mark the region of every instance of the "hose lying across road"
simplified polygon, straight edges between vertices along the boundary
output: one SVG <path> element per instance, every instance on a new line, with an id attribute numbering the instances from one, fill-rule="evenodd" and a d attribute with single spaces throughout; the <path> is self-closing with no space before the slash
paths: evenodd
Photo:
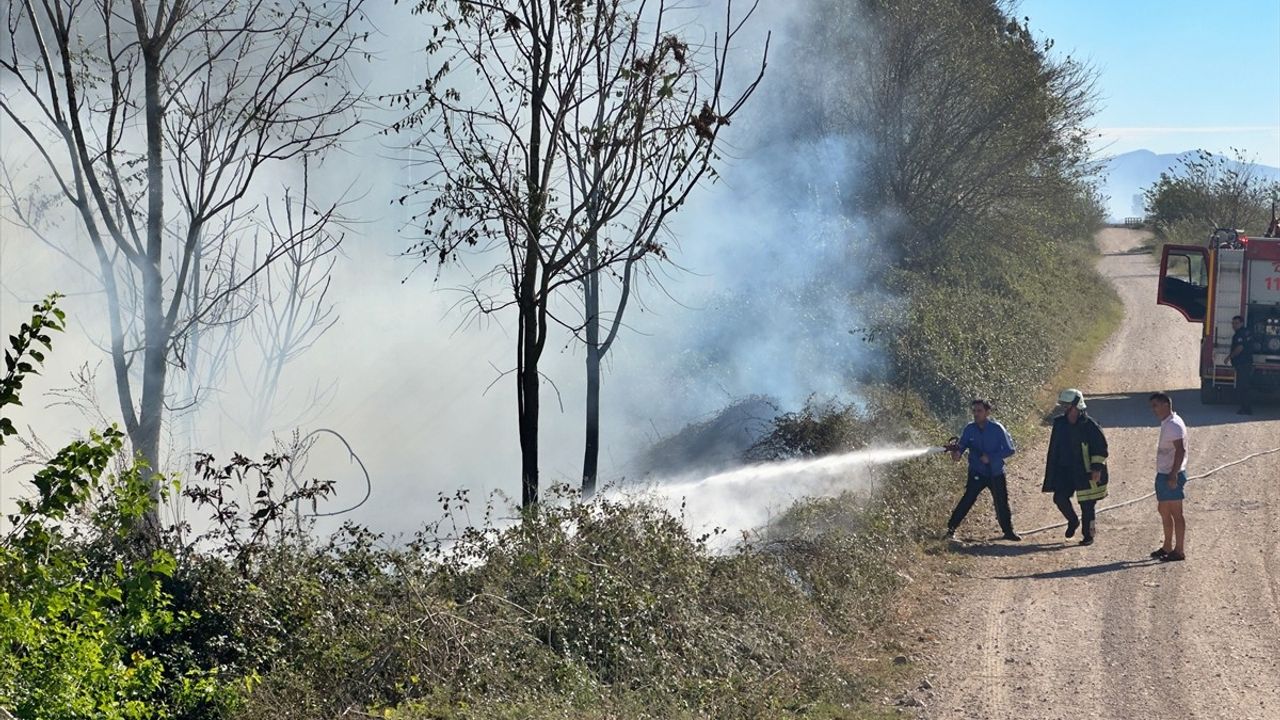
<path id="1" fill-rule="evenodd" d="M 1242 464 L 1258 457 L 1276 453 L 1280 453 L 1280 447 L 1256 452 L 1234 461 L 1219 466 L 1199 475 L 1188 477 L 1188 481 L 1206 478 L 1226 468 Z M 1142 496 L 1123 502 L 1097 509 L 1098 514 L 1125 507 L 1148 499 L 1154 496 L 1156 492 L 1152 491 Z M 1064 521 L 1022 532 L 1024 536 L 1043 532 L 1064 527 L 1068 524 Z"/>

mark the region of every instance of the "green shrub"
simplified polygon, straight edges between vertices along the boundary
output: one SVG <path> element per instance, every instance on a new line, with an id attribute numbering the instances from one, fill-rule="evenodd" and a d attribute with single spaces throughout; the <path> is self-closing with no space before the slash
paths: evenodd
<path id="1" fill-rule="evenodd" d="M 339 712 L 346 707 L 427 707 L 444 696 L 455 707 L 556 698 L 571 705 L 592 706 L 605 697 L 640 697 L 676 712 L 737 715 L 808 688 L 837 687 L 822 645 L 811 640 L 824 634 L 805 595 L 788 581 L 777 558 L 767 554 L 714 555 L 707 550 L 707 537 L 690 537 L 680 521 L 655 508 L 601 500 L 585 503 L 567 497 L 547 502 L 506 528 L 484 525 L 465 528 L 447 544 L 435 540 L 435 529 L 403 549 L 377 548 L 372 537 L 274 556 L 288 572 L 262 572 L 265 591 L 291 606 L 290 615 L 303 614 L 257 685 L 242 718 L 302 718 Z M 312 593 L 297 586 L 310 577 L 324 593 Z"/>
<path id="2" fill-rule="evenodd" d="M 192 664 L 174 669 L 143 649 L 149 641 L 175 632 L 196 616 L 174 611 L 163 585 L 175 570 L 175 559 L 169 552 L 140 543 L 138 529 L 154 503 L 144 466 L 135 462 L 115 474 L 107 472 L 123 451 L 124 435 L 114 427 L 63 447 L 32 477 L 36 498 L 20 500 L 9 531 L 0 540 L 0 706 L 23 720 L 67 720 L 87 717 L 126 720 L 180 717 L 190 708 L 213 704 L 225 710 L 234 707 L 235 694 L 220 683 L 216 671 Z M 7 370 L 0 396 L 0 413 L 18 405 L 23 376 L 35 371 L 25 357 L 40 363 L 44 358 L 32 343 L 51 349 L 47 330 L 60 330 L 63 318 L 55 295 L 35 307 L 35 316 L 11 338 L 12 352 L 6 352 Z M 6 416 L 0 426 L 14 427 Z"/>
<path id="3" fill-rule="evenodd" d="M 1201 150 L 1179 160 L 1179 166 L 1162 174 L 1159 179 L 1143 192 L 1148 221 L 1171 242 L 1182 244 L 1203 244 L 1209 233 L 1218 227 L 1238 229 L 1251 233 L 1263 233 L 1268 226 L 1272 204 L 1280 195 L 1280 183 L 1264 178 L 1244 154 L 1236 150 L 1233 158 Z M 1173 233 L 1181 236 L 1177 242 L 1172 238 Z"/>
<path id="4" fill-rule="evenodd" d="M 1010 210 L 1016 217 L 961 230 L 939 244 L 934 266 L 926 271 L 898 269 L 887 280 L 901 300 L 898 311 L 881 317 L 877 331 L 893 360 L 893 384 L 899 388 L 920 395 L 940 418 L 962 418 L 972 397 L 986 397 L 1002 408 L 1007 418 L 1030 413 L 1044 383 L 1056 373 L 1073 349 L 1119 304 L 1114 291 L 1095 269 L 1097 252 L 1091 236 L 1100 225 L 1100 212 L 1090 199 L 1080 199 L 1073 205 L 1061 199 L 1062 210 L 1050 213 L 1050 207 L 1021 204 Z"/>

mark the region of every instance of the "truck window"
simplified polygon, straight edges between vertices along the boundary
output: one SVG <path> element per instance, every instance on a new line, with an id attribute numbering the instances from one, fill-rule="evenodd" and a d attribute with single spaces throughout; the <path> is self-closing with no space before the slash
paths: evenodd
<path id="1" fill-rule="evenodd" d="M 1164 248 L 1161 263 L 1160 282 L 1157 303 L 1178 309 L 1190 322 L 1203 322 L 1206 316 L 1208 289 L 1207 249 L 1201 247 L 1169 245 Z"/>
<path id="2" fill-rule="evenodd" d="M 1207 272 L 1207 266 L 1202 256 L 1198 254 L 1191 255 L 1171 254 L 1169 260 L 1168 276 L 1175 277 L 1191 286 L 1208 288 Z"/>

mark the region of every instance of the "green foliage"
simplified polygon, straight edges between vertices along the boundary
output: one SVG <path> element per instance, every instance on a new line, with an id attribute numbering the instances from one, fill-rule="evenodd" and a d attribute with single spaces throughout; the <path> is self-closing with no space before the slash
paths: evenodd
<path id="1" fill-rule="evenodd" d="M 1050 54 L 1051 42 L 1039 40 L 1000 3 L 992 0 L 958 3 L 939 0 L 817 0 L 802 28 L 805 49 L 792 72 L 806 91 L 787 101 L 803 119 L 802 130 L 815 135 L 852 138 L 866 156 L 861 176 L 845 190 L 851 212 L 889 220 L 877 233 L 896 247 L 901 267 L 928 270 L 939 245 L 947 242 L 955 229 L 977 227 L 1015 203 L 1076 195 L 1091 170 L 1085 124 L 1094 107 L 1093 77 L 1089 69 L 1068 57 L 1060 59 Z M 810 79 L 833 77 L 832 66 L 853 69 L 839 81 L 813 83 Z"/>
<path id="2" fill-rule="evenodd" d="M 428 529 L 404 549 L 381 548 L 381 538 L 353 528 L 323 548 L 280 550 L 262 557 L 257 601 L 275 609 L 266 615 L 287 627 L 263 629 L 279 643 L 242 718 L 299 718 L 335 715 L 348 707 L 438 707 L 442 702 L 463 718 L 466 708 L 545 701 L 571 707 L 598 707 L 604 697 L 628 703 L 705 716 L 756 714 L 803 686 L 813 693 L 839 686 L 808 602 L 772 556 L 754 553 L 720 556 L 707 551 L 705 538 L 690 537 L 678 520 L 652 507 L 607 501 L 581 503 L 565 488 L 506 528 L 489 521 Z M 449 515 L 465 521 L 465 497 L 446 498 Z"/>
<path id="3" fill-rule="evenodd" d="M 465 492 L 441 499 L 446 518 L 403 545 L 389 545 L 382 537 L 351 526 L 319 547 L 297 540 L 272 542 L 250 555 L 249 582 L 236 571 L 236 554 L 191 556 L 177 595 L 202 608 L 200 642 L 189 632 L 183 642 L 200 652 L 218 652 L 221 664 L 237 673 L 260 672 L 239 718 L 283 720 L 337 715 L 351 707 L 399 718 L 562 717 L 787 717 L 807 714 L 824 701 L 838 707 L 861 702 L 865 679 L 842 656 L 856 638 L 885 618 L 890 598 L 906 582 L 898 569 L 940 522 L 952 474 L 923 459 L 884 474 L 879 493 L 800 503 L 757 542 L 732 553 L 711 553 L 707 536 L 691 536 L 679 520 L 652 506 L 603 498 L 584 504 L 566 487 L 550 494 L 537 509 L 500 521 L 491 504 L 476 518 Z M 779 428 L 798 421 L 814 433 L 778 434 L 778 439 L 798 437 L 807 451 L 822 452 L 810 438 L 859 446 L 870 436 L 901 443 L 942 433 L 917 398 L 895 393 L 872 393 L 860 409 L 813 401 L 807 411 L 780 419 Z"/>
<path id="4" fill-rule="evenodd" d="M 944 417 L 963 411 L 974 394 L 993 397 L 1012 415 L 1028 409 L 1042 383 L 1059 368 L 1072 347 L 1116 304 L 1114 294 L 1094 270 L 1093 234 L 1102 224 L 1102 211 L 1088 179 L 1092 173 L 1085 128 L 1095 102 L 1091 70 L 1067 56 L 1051 53 L 1052 42 L 1038 39 L 999 2 L 955 3 L 936 0 L 821 0 L 802 28 L 811 46 L 792 71 L 802 77 L 826 77 L 833 57 L 856 70 L 847 81 L 812 84 L 798 98 L 804 131 L 817 137 L 844 137 L 864 148 L 859 181 L 843 189 L 846 209 L 854 215 L 881 219 L 875 231 L 877 247 L 886 249 L 871 275 L 887 302 L 869 307 L 868 338 L 887 352 L 893 387 L 920 396 Z"/>
<path id="5" fill-rule="evenodd" d="M 0 704 L 12 707 L 20 718 L 156 718 L 168 716 L 148 701 L 160 688 L 163 668 L 153 659 L 130 651 L 132 639 L 165 632 L 178 620 L 166 609 L 159 580 L 173 569 L 173 557 L 160 550 L 138 561 L 118 561 L 113 568 L 95 568 L 59 522 L 101 480 L 102 464 L 120 451 L 120 433 L 112 432 L 81 444 L 74 453 L 61 453 L 62 463 L 48 466 L 37 481 L 41 497 L 35 503 L 24 501 L 0 553 L 4 587 L 0 594 L 0 643 L 6 650 L 0 664 Z M 114 534 L 129 531 L 128 521 L 138 520 L 137 508 L 146 506 L 147 485 L 135 468 L 110 485 L 107 503 L 124 524 L 104 523 L 97 529 Z M 100 513 L 94 520 L 107 521 L 107 513 Z"/>
<path id="6" fill-rule="evenodd" d="M 1161 174 L 1160 179 L 1144 192 L 1148 220 L 1171 242 L 1183 244 L 1203 244 L 1213 228 L 1224 227 L 1260 233 L 1268 227 L 1272 204 L 1280 195 L 1280 183 L 1268 181 L 1258 175 L 1255 168 L 1238 150 L 1232 159 L 1201 150 L 1192 156 L 1183 159 L 1175 170 Z"/>
<path id="7" fill-rule="evenodd" d="M 651 507 L 605 501 L 596 504 L 572 503 L 533 514 L 511 529 L 492 536 L 475 535 L 464 552 L 451 558 L 446 571 L 456 600 L 476 596 L 498 596 L 527 617 L 529 632 L 556 655 L 581 666 L 598 682 L 629 687 L 657 687 L 676 692 L 741 674 L 778 669 L 780 643 L 776 631 L 760 624 L 761 618 L 723 613 L 721 608 L 739 605 L 736 588 L 763 569 L 743 562 L 710 557 L 704 545 L 707 538 L 690 538 L 679 520 Z M 482 573 L 467 572 L 470 565 L 484 565 Z"/>
<path id="8" fill-rule="evenodd" d="M 21 325 L 18 333 L 9 337 L 10 348 L 5 351 L 5 374 L 0 379 L 0 409 L 9 406 L 21 406 L 19 395 L 26 375 L 39 373 L 34 366 L 43 364 L 45 357 L 43 353 L 52 349 L 50 331 L 63 331 L 65 323 L 65 314 L 55 306 L 61 294 L 50 294 L 42 303 L 33 306 L 33 314 L 30 321 Z M 4 444 L 6 437 L 17 433 L 10 418 L 0 415 L 0 445 Z"/>
<path id="9" fill-rule="evenodd" d="M 938 247 L 935 267 L 925 270 L 899 269 L 887 280 L 902 304 L 877 322 L 877 333 L 884 338 L 893 361 L 895 385 L 921 395 L 942 418 L 962 415 L 973 397 L 986 397 L 997 403 L 1010 418 L 1031 412 L 1042 384 L 1055 375 L 1073 351 L 1088 340 L 1094 327 L 1107 324 L 1119 305 L 1114 291 L 1095 269 L 1097 254 L 1091 235 L 1100 223 L 1100 211 L 1090 198 L 1058 198 L 1040 205 L 1020 204 L 1004 219 L 975 228 L 959 230 Z"/>
<path id="10" fill-rule="evenodd" d="M 135 463 L 113 476 L 108 471 L 123 449 L 123 433 L 113 427 L 63 447 L 33 477 L 36 498 L 18 500 L 18 511 L 9 517 L 11 528 L 0 541 L 0 707 L 25 720 L 66 720 L 90 717 L 111 720 L 135 720 L 180 717 L 185 708 L 214 699 L 229 707 L 231 697 L 219 685 L 215 674 L 194 667 L 174 678 L 157 659 L 138 649 L 143 642 L 175 631 L 192 617 L 172 610 L 162 584 L 176 569 L 174 556 L 162 549 L 135 546 L 138 525 L 154 505 L 142 464 Z M 43 354 L 30 348 L 33 340 L 49 349 L 48 329 L 62 329 L 63 318 L 54 295 L 36 309 L 36 316 L 11 340 L 14 350 L 0 401 L 0 410 L 19 404 L 22 375 L 33 372 L 23 355 L 43 363 Z M 155 702 L 163 693 L 174 699 L 170 705 Z"/>

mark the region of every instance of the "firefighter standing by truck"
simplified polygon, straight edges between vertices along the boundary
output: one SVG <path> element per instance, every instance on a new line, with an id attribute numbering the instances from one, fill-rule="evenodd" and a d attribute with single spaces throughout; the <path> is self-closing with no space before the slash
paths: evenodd
<path id="1" fill-rule="evenodd" d="M 1237 395 L 1240 399 L 1241 406 L 1238 412 L 1245 415 L 1252 414 L 1251 401 L 1250 397 L 1252 382 L 1253 363 L 1251 350 L 1252 336 L 1242 316 L 1238 315 L 1232 318 L 1233 333 L 1229 358 L 1235 372 L 1236 378 L 1235 386 Z"/>
<path id="2" fill-rule="evenodd" d="M 1086 403 L 1083 394 L 1077 388 L 1060 392 L 1059 403 L 1065 410 L 1054 420 L 1046 461 L 1045 476 L 1042 491 L 1053 493 L 1053 501 L 1067 521 L 1066 537 L 1070 539 L 1083 524 L 1081 545 L 1090 545 L 1094 542 L 1096 507 L 1097 502 L 1106 497 L 1108 480 L 1107 463 L 1108 451 L 1106 438 L 1100 426 L 1086 414 Z M 1079 503 L 1081 512 L 1078 517 L 1072 504 L 1073 493 Z"/>
<path id="3" fill-rule="evenodd" d="M 1187 321 L 1205 326 L 1199 340 L 1200 397 L 1203 405 L 1238 402 L 1242 414 L 1249 415 L 1255 400 L 1280 393 L 1280 236 L 1280 218 L 1274 219 L 1266 236 L 1249 236 L 1233 228 L 1217 228 L 1206 245 L 1165 245 L 1162 252 L 1156 303 L 1176 309 Z"/>

